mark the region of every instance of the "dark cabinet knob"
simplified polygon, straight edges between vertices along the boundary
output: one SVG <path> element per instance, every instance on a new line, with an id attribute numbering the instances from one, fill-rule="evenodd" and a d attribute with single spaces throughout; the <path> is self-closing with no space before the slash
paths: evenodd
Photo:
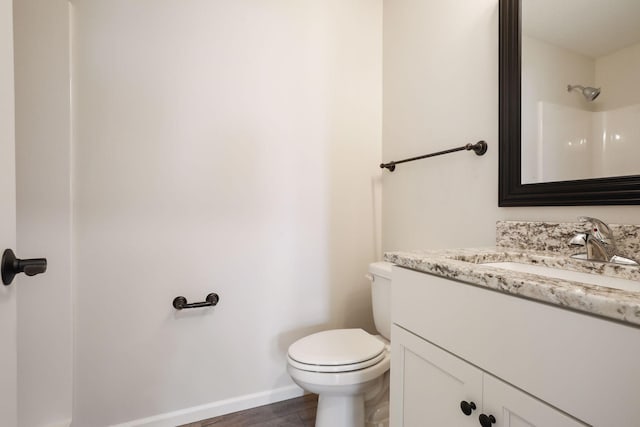
<path id="1" fill-rule="evenodd" d="M 460 407 L 463 413 L 468 416 L 476 409 L 476 406 L 474 402 L 461 401 L 460 403 Z"/>
<path id="2" fill-rule="evenodd" d="M 6 249 L 3 254 L 1 262 L 1 274 L 4 285 L 8 285 L 11 284 L 15 275 L 20 273 L 24 273 L 28 276 L 33 276 L 45 272 L 47 267 L 47 260 L 43 258 L 31 259 L 20 259 L 16 258 L 14 252 L 10 249 Z"/>
<path id="3" fill-rule="evenodd" d="M 492 424 L 496 423 L 496 419 L 493 415 L 489 415 L 481 414 L 479 417 L 479 421 L 481 426 L 484 427 L 491 427 Z"/>

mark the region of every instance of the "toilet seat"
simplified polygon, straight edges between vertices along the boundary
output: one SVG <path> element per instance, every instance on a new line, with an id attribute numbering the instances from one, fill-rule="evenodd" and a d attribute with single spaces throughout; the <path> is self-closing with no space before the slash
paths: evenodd
<path id="1" fill-rule="evenodd" d="M 318 372 L 296 368 L 289 363 L 287 366 L 287 370 L 296 383 L 307 390 L 319 393 L 318 391 L 313 391 L 318 387 L 349 387 L 363 384 L 369 381 L 375 380 L 389 370 L 390 366 L 390 352 L 388 348 L 384 352 L 384 356 L 381 361 L 367 368 L 345 372 Z"/>
<path id="2" fill-rule="evenodd" d="M 305 371 L 325 373 L 349 372 L 368 368 L 382 361 L 385 357 L 385 343 L 361 329 L 337 329 L 312 334 L 297 341 L 289 347 L 288 362 L 293 367 Z"/>

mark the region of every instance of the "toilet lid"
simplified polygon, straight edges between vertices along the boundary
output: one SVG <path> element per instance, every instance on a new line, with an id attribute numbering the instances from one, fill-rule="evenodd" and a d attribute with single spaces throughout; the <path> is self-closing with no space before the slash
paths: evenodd
<path id="1" fill-rule="evenodd" d="M 377 363 L 384 358 L 385 343 L 361 329 L 341 329 L 320 332 L 305 337 L 292 344 L 289 348 L 288 355 L 289 361 L 295 368 L 319 372 L 343 372 L 365 368 Z"/>

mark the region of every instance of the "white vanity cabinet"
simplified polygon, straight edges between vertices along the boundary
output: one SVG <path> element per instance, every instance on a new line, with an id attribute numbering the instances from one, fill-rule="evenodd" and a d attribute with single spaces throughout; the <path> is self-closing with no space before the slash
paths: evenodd
<path id="1" fill-rule="evenodd" d="M 604 427 L 640 427 L 640 328 L 619 323 L 428 274 L 394 267 L 392 305 L 391 427 L 458 426 L 482 426 L 479 415 L 494 416 L 495 422 L 484 421 L 487 427 L 573 427 L 589 425 Z M 463 413 L 461 402 L 474 403 L 476 409 L 468 416 Z"/>
<path id="2" fill-rule="evenodd" d="M 398 410 L 393 412 L 393 426 L 478 426 L 477 417 L 482 406 L 482 372 L 475 367 L 453 356 L 393 324 L 392 331 L 392 402 Z M 474 404 L 475 410 L 468 409 L 472 415 L 466 417 L 460 406 L 463 401 L 468 405 Z"/>
<path id="3" fill-rule="evenodd" d="M 393 408 L 393 426 L 483 426 L 480 417 L 484 413 L 483 421 L 485 426 L 524 427 L 582 427 L 586 425 L 498 379 L 476 367 L 395 325 L 393 325 L 393 391 L 394 402 L 403 402 Z"/>

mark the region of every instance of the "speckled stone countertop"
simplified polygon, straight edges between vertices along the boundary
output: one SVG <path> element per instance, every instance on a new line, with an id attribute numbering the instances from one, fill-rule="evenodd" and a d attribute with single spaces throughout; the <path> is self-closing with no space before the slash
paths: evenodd
<path id="1" fill-rule="evenodd" d="M 513 238 L 518 229 L 524 233 L 530 233 L 532 225 L 524 226 L 522 222 L 499 222 L 497 228 L 497 247 L 493 248 L 387 252 L 384 256 L 385 260 L 400 266 L 539 301 L 635 325 L 640 327 L 640 268 L 636 267 L 577 260 L 569 257 L 569 251 L 550 251 L 548 247 L 542 247 L 532 244 L 533 250 L 526 250 L 521 247 L 509 247 L 508 242 L 514 241 L 503 236 L 510 234 Z M 542 276 L 535 274 L 518 272 L 490 266 L 482 264 L 494 262 L 516 262 L 621 278 L 638 282 L 638 291 L 629 291 Z M 638 246 L 634 242 L 639 226 L 631 226 L 623 229 L 631 238 L 624 245 L 628 252 Z M 566 229 L 577 230 L 567 225 Z M 564 238 L 559 238 L 556 242 L 561 242 Z M 577 249 L 570 249 L 575 253 Z"/>

